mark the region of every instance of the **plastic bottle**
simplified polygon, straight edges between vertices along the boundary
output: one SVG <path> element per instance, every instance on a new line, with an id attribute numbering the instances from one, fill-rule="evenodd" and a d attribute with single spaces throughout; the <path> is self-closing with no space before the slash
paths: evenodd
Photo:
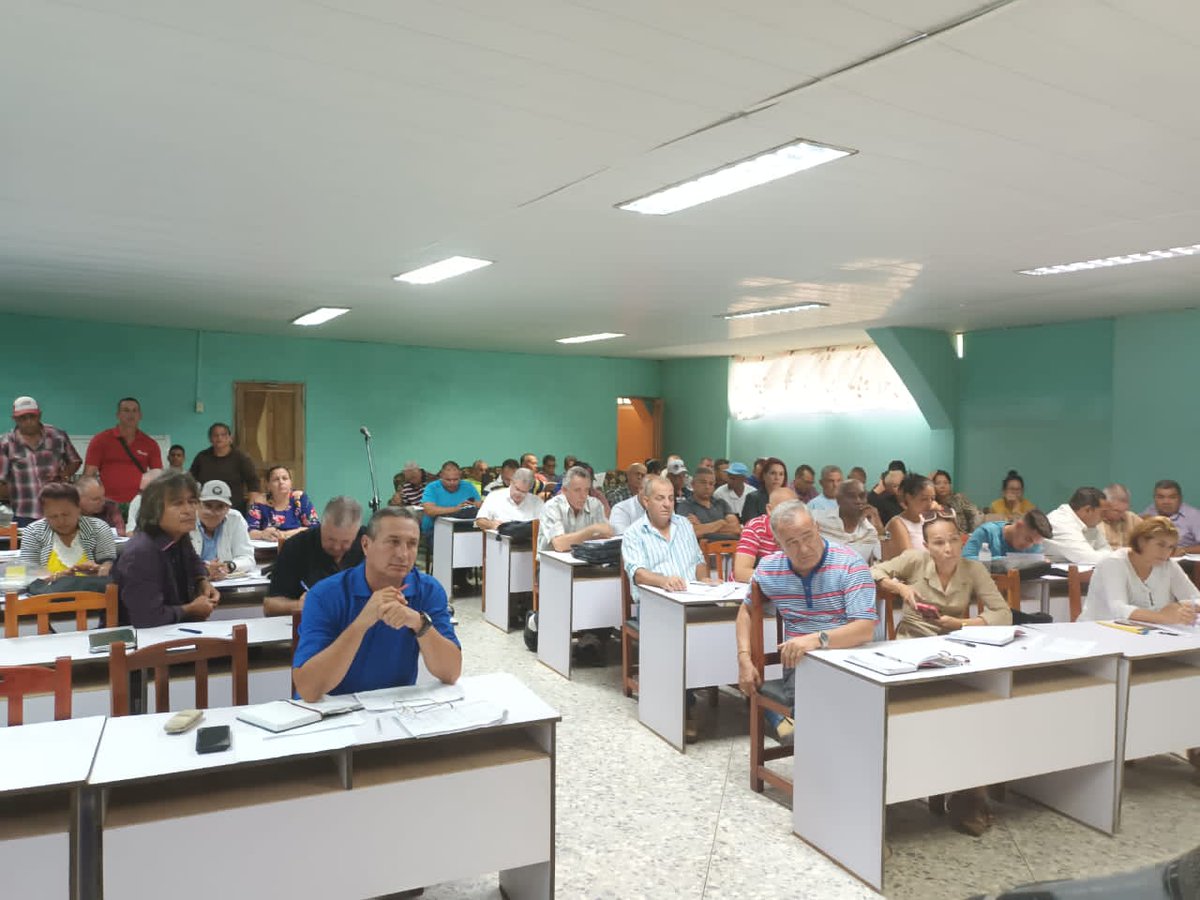
<path id="1" fill-rule="evenodd" d="M 990 547 L 987 542 L 982 542 L 978 555 L 978 561 L 986 566 L 990 566 L 992 559 L 992 555 Z"/>

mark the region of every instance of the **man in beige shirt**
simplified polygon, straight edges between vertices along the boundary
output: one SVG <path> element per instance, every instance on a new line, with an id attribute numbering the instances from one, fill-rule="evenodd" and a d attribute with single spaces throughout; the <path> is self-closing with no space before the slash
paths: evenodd
<path id="1" fill-rule="evenodd" d="M 1103 490 L 1108 503 L 1102 511 L 1102 532 L 1113 550 L 1129 546 L 1129 535 L 1133 527 L 1141 521 L 1141 517 L 1130 511 L 1130 495 L 1128 490 L 1123 484 L 1113 483 Z"/>

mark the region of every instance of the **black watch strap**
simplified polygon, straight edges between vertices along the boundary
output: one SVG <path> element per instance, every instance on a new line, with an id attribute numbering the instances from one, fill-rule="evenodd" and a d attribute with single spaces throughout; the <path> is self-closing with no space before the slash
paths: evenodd
<path id="1" fill-rule="evenodd" d="M 420 611 L 420 615 L 422 619 L 422 624 L 420 628 L 414 632 L 416 638 L 422 638 L 432 627 L 433 623 L 432 619 L 426 611 Z"/>

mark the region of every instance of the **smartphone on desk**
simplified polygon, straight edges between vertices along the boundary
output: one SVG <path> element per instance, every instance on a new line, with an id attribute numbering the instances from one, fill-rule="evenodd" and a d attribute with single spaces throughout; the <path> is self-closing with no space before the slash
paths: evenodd
<path id="1" fill-rule="evenodd" d="M 196 752 L 200 754 L 219 752 L 231 749 L 231 730 L 228 725 L 201 727 L 196 734 Z"/>

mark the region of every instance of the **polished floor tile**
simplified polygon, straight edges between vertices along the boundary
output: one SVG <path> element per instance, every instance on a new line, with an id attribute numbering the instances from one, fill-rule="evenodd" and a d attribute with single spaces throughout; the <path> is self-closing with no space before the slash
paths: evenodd
<path id="1" fill-rule="evenodd" d="M 559 898 L 714 898 L 866 898 L 880 896 L 791 833 L 791 798 L 769 787 L 762 795 L 749 790 L 748 705 L 734 690 L 722 689 L 716 710 L 699 699 L 703 738 L 680 753 L 638 723 L 636 698 L 624 698 L 620 686 L 620 646 L 614 639 L 608 646 L 608 666 L 574 668 L 570 681 L 537 662 L 518 630 L 505 634 L 482 620 L 478 596 L 456 600 L 466 673 L 511 671 L 564 716 L 558 731 L 556 882 Z M 997 825 L 980 839 L 959 834 L 921 802 L 901 803 L 888 809 L 886 837 L 893 853 L 885 865 L 888 897 L 904 900 L 954 900 L 1037 880 L 1101 875 L 1148 865 L 1182 853 L 1200 840 L 1200 789 L 1185 761 L 1159 756 L 1127 770 L 1122 832 L 1115 837 L 1103 835 L 1010 792 L 1007 801 L 996 805 Z M 431 887 L 424 894 L 431 900 L 496 900 L 501 896 L 495 874 Z M 788 775 L 788 759 L 771 764 Z"/>

